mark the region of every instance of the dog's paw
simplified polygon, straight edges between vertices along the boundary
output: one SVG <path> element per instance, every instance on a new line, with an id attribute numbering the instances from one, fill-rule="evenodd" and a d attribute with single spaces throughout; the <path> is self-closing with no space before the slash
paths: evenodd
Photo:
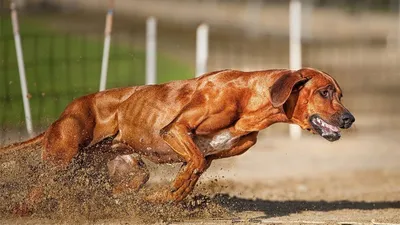
<path id="1" fill-rule="evenodd" d="M 12 214 L 16 215 L 17 216 L 23 217 L 28 216 L 32 214 L 32 209 L 28 204 L 24 203 L 19 203 L 19 204 L 15 206 L 12 210 Z"/>
<path id="2" fill-rule="evenodd" d="M 164 190 L 160 191 L 155 191 L 155 192 L 151 194 L 146 197 L 145 198 L 146 201 L 150 203 L 157 204 L 161 204 L 172 203 L 173 201 L 171 192 L 168 190 Z"/>

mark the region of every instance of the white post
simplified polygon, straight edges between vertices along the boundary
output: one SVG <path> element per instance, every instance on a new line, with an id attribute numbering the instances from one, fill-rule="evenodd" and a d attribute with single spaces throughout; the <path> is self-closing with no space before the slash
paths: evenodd
<path id="1" fill-rule="evenodd" d="M 197 77 L 205 73 L 206 73 L 207 69 L 208 53 L 208 32 L 209 28 L 207 24 L 202 24 L 197 28 L 196 39 L 196 77 Z"/>
<path id="2" fill-rule="evenodd" d="M 150 85 L 151 84 L 156 84 L 157 81 L 156 76 L 157 70 L 156 72 L 157 67 L 156 56 L 156 41 L 157 29 L 156 31 L 157 22 L 155 18 L 153 17 L 149 17 L 146 22 L 146 84 Z"/>
<path id="3" fill-rule="evenodd" d="M 11 5 L 11 11 L 12 23 L 15 41 L 15 45 L 18 63 L 18 65 L 22 95 L 24 109 L 26 126 L 27 131 L 29 135 L 29 136 L 33 136 L 33 130 L 29 99 L 28 94 L 28 90 L 27 85 L 24 65 L 23 54 L 21 45 L 21 41 L 19 32 L 19 28 L 17 15 L 16 6 L 14 2 L 12 0 Z"/>
<path id="4" fill-rule="evenodd" d="M 103 53 L 102 63 L 101 70 L 101 74 L 100 85 L 99 90 L 102 91 L 106 89 L 107 75 L 109 58 L 110 44 L 111 40 L 111 36 L 113 17 L 113 2 L 112 0 L 110 1 L 110 5 L 106 18 L 105 31 L 105 35 Z"/>
<path id="5" fill-rule="evenodd" d="M 289 24 L 290 34 L 290 69 L 295 70 L 299 70 L 302 66 L 301 43 L 301 4 L 300 0 L 291 0 L 289 7 L 289 17 L 290 17 L 289 21 L 290 25 Z M 299 139 L 301 136 L 301 129 L 298 125 L 291 124 L 289 128 L 290 132 L 290 137 L 293 139 Z"/>

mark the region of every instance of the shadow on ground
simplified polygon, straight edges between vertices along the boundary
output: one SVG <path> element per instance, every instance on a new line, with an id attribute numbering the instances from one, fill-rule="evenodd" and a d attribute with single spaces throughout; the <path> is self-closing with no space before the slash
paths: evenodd
<path id="1" fill-rule="evenodd" d="M 330 202 L 326 201 L 313 201 L 299 200 L 279 201 L 275 201 L 259 199 L 249 199 L 229 196 L 228 194 L 217 194 L 211 199 L 231 211 L 241 212 L 248 211 L 259 211 L 264 212 L 265 216 L 259 218 L 265 218 L 281 216 L 286 216 L 295 213 L 299 213 L 305 211 L 320 211 L 324 212 L 337 210 L 348 209 L 366 210 L 387 209 L 391 208 L 400 209 L 400 201 L 378 201 L 374 202 L 354 201 L 334 201 Z"/>

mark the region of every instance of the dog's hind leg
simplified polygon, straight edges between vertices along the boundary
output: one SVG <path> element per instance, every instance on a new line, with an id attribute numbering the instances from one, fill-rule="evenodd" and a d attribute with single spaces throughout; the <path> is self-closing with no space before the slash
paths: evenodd
<path id="1" fill-rule="evenodd" d="M 76 117 L 72 115 L 61 118 L 51 125 L 45 135 L 44 148 L 42 152 L 42 159 L 46 162 L 50 164 L 60 168 L 60 169 L 65 168 L 70 164 L 72 160 L 77 154 L 79 150 L 85 147 L 90 141 L 92 137 L 92 127 L 88 125 L 86 121 L 82 121 Z"/>
<path id="2" fill-rule="evenodd" d="M 110 177 L 113 184 L 113 194 L 117 195 L 128 192 L 133 192 L 137 191 L 148 181 L 149 177 L 149 172 L 145 164 L 139 156 L 125 155 L 121 155 L 123 156 L 118 156 L 107 164 Z"/>
<path id="3" fill-rule="evenodd" d="M 46 171 L 41 176 L 34 188 L 30 192 L 24 202 L 22 203 L 13 210 L 15 214 L 26 215 L 30 213 L 34 209 L 37 204 L 43 201 L 45 192 L 44 188 L 58 172 L 65 170 L 72 161 L 73 158 L 77 155 L 79 150 L 87 143 L 90 141 L 91 135 L 91 124 L 85 123 L 77 118 L 79 117 L 73 116 L 64 116 L 52 124 L 46 132 L 44 137 L 43 144 L 42 159 L 44 160 L 46 167 Z"/>

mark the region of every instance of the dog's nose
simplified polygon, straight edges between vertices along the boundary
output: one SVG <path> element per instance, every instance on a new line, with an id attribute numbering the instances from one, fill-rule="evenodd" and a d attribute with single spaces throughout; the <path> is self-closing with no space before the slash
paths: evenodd
<path id="1" fill-rule="evenodd" d="M 347 112 L 346 112 L 342 114 L 340 118 L 341 124 L 341 126 L 339 127 L 346 129 L 351 127 L 352 123 L 356 122 L 354 117 L 351 113 Z"/>

